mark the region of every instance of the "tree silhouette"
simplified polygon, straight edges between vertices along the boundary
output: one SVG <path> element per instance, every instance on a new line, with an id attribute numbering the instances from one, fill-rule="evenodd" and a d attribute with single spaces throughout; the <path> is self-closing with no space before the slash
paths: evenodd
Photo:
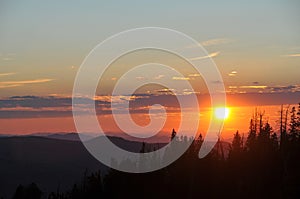
<path id="1" fill-rule="evenodd" d="M 251 152 L 255 150 L 256 140 L 256 125 L 254 121 L 254 119 L 252 119 L 250 120 L 249 133 L 247 137 L 246 143 L 246 147 L 247 151 L 251 151 Z"/>
<path id="2" fill-rule="evenodd" d="M 13 199 L 40 199 L 42 197 L 42 193 L 40 189 L 39 189 L 35 183 L 33 183 L 25 187 L 23 185 L 19 185 L 16 190 L 15 195 L 14 193 Z"/>
<path id="3" fill-rule="evenodd" d="M 290 114 L 291 114 L 290 118 L 289 129 L 289 134 L 292 140 L 296 141 L 298 138 L 298 134 L 297 129 L 298 125 L 297 121 L 296 108 L 294 107 L 292 107 Z"/>
<path id="4" fill-rule="evenodd" d="M 176 132 L 174 129 L 174 127 L 171 134 L 171 139 L 172 141 L 175 137 L 176 138 L 177 133 Z"/>
<path id="5" fill-rule="evenodd" d="M 234 135 L 233 142 L 232 140 L 231 148 L 229 154 L 229 158 L 237 158 L 241 156 L 244 149 L 243 148 L 243 141 L 241 135 L 240 136 L 239 131 L 237 131 Z"/>

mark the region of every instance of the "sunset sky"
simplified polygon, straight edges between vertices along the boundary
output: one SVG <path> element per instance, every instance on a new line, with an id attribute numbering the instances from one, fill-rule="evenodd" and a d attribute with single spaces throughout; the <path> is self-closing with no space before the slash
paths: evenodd
<path id="1" fill-rule="evenodd" d="M 171 1 L 137 1 L 130 3 L 119 1 L 62 2 L 20 1 L 1 1 L 0 6 L 0 134 L 27 134 L 37 132 L 67 132 L 76 131 L 73 124 L 71 99 L 74 80 L 78 69 L 86 56 L 97 44 L 114 34 L 129 29 L 150 26 L 170 28 L 184 33 L 195 39 L 205 48 L 220 70 L 228 96 L 228 106 L 231 107 L 230 115 L 224 126 L 225 137 L 230 137 L 238 129 L 246 133 L 248 122 L 256 106 L 266 111 L 266 119 L 272 120 L 275 126 L 280 104 L 295 104 L 300 102 L 300 25 L 300 2 L 296 0 L 277 1 L 273 0 L 244 2 L 240 1 L 192 1 L 186 2 L 175 0 Z M 120 68 L 147 61 L 154 57 L 176 68 L 185 68 L 185 63 L 169 55 L 153 52 L 145 51 L 133 53 L 115 63 L 102 81 L 102 86 L 97 91 L 99 106 L 104 107 L 110 88 L 122 73 Z M 148 102 L 141 97 L 137 100 L 140 107 L 133 104 L 133 110 L 136 115 L 144 115 L 146 111 L 141 109 L 153 101 L 164 100 L 171 96 L 170 91 L 188 95 L 189 91 L 158 88 L 151 87 L 141 89 L 139 95 L 147 94 Z M 199 114 L 207 115 L 209 111 L 206 106 L 208 98 L 206 86 L 201 78 L 190 69 L 184 73 L 194 87 L 204 111 Z M 147 78 L 168 78 L 175 83 L 176 89 L 181 83 L 181 79 L 173 76 L 155 76 L 147 73 Z M 175 126 L 177 115 L 173 115 L 164 130 L 167 131 Z M 99 118 L 103 123 L 111 117 L 109 113 L 99 114 Z M 178 113 L 169 100 L 166 105 L 174 108 L 171 112 Z M 110 132 L 117 131 L 112 125 L 106 130 Z M 146 77 L 137 76 L 130 83 Z M 203 121 L 207 121 L 207 117 L 203 115 Z"/>

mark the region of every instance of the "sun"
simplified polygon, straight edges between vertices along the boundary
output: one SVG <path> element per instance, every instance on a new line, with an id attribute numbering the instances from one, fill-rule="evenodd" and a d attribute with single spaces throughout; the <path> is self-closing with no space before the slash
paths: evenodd
<path id="1" fill-rule="evenodd" d="M 216 118 L 219 119 L 225 120 L 226 119 L 229 117 L 230 109 L 227 107 L 218 107 L 214 109 L 214 113 Z"/>

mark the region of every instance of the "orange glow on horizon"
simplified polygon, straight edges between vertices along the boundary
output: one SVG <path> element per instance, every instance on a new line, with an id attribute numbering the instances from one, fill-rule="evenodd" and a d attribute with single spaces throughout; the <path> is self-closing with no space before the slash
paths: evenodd
<path id="1" fill-rule="evenodd" d="M 0 119 L 0 134 L 15 134 L 19 135 L 24 134 L 29 134 L 39 132 L 57 133 L 62 132 L 74 132 L 76 131 L 72 117 L 54 117 L 50 118 L 27 118 L 5 119 Z M 252 106 L 236 107 L 232 106 L 231 107 L 227 107 L 230 113 L 228 115 L 221 133 L 223 138 L 226 140 L 230 140 L 238 129 L 243 134 L 248 135 L 249 122 L 256 107 Z M 210 119 L 218 119 L 216 114 L 209 108 L 202 108 L 199 113 L 200 117 L 198 132 L 205 136 L 209 123 Z M 265 111 L 264 119 L 269 121 L 274 130 L 277 131 L 278 125 L 276 122 L 280 116 L 279 114 L 280 106 L 276 105 L 271 106 L 262 106 L 257 108 L 260 110 Z M 173 113 L 168 115 L 168 121 L 162 130 L 163 136 L 169 136 L 173 128 L 178 131 L 178 125 L 180 121 L 179 113 Z M 113 133 L 118 137 L 120 130 L 112 121 L 112 115 L 107 115 L 102 115 L 98 116 L 100 123 L 105 125 L 104 130 L 109 133 Z M 137 114 L 132 116 L 136 119 L 137 124 L 142 124 L 145 118 L 148 118 L 143 114 Z M 221 118 L 222 120 L 222 114 L 220 114 Z M 224 107 L 222 112 L 224 113 Z"/>

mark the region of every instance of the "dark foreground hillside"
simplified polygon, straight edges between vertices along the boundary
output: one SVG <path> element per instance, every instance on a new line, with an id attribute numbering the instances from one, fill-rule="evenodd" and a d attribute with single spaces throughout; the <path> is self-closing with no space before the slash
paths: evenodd
<path id="1" fill-rule="evenodd" d="M 73 183 L 80 181 L 85 171 L 94 172 L 100 170 L 104 173 L 109 169 L 100 163 L 93 157 L 89 153 L 85 148 L 81 142 L 62 139 L 52 139 L 43 137 L 31 136 L 29 137 L 4 137 L 0 138 L 0 199 L 2 195 L 6 198 L 12 196 L 18 185 L 23 184 L 25 185 L 34 182 L 39 185 L 43 192 L 47 193 L 58 190 L 65 191 L 72 187 Z M 142 143 L 128 141 L 121 138 L 111 137 L 111 140 L 118 145 L 126 149 L 136 152 L 140 150 Z M 102 137 L 94 138 L 95 142 Z"/>
<path id="2" fill-rule="evenodd" d="M 19 184 L 26 184 L 34 182 L 38 184 L 45 191 L 53 191 L 59 188 L 62 190 L 66 190 L 73 183 L 78 180 L 78 175 L 83 173 L 86 169 L 94 171 L 101 168 L 104 169 L 104 167 L 88 153 L 84 147 L 80 142 L 50 139 L 38 137 L 12 137 L 8 138 L 0 138 L 0 195 L 7 196 L 11 196 Z"/>

